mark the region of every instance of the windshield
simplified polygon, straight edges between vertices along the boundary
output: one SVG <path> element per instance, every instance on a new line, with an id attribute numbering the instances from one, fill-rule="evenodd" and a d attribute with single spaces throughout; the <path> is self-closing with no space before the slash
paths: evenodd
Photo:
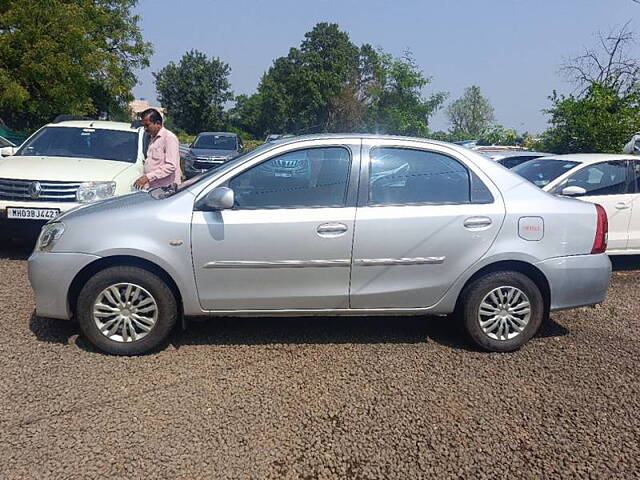
<path id="1" fill-rule="evenodd" d="M 537 186 L 542 188 L 579 164 L 579 162 L 562 160 L 542 160 L 537 159 L 530 160 L 511 169 L 511 170 Z"/>
<path id="2" fill-rule="evenodd" d="M 225 135 L 202 135 L 197 137 L 193 145 L 193 148 L 204 149 L 233 150 L 235 150 L 237 144 L 235 136 Z"/>
<path id="3" fill-rule="evenodd" d="M 137 132 L 101 129 L 72 127 L 44 127 L 21 147 L 16 155 L 29 156 L 43 156 L 66 157 L 100 159 L 135 163 L 137 158 L 138 136 Z"/>
<path id="4" fill-rule="evenodd" d="M 0 137 L 0 147 L 3 147 L 12 146 L 14 145 L 3 137 Z"/>

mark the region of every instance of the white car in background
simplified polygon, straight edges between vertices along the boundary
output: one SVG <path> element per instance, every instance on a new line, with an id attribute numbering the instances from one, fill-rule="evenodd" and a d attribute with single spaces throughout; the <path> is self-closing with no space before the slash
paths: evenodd
<path id="1" fill-rule="evenodd" d="M 609 227 L 607 254 L 612 255 L 631 255 L 640 254 L 640 178 L 640 158 L 630 155 L 602 154 L 571 154 L 545 157 L 532 160 L 510 169 L 544 190 L 554 194 L 572 197 L 604 206 L 608 217 Z"/>
<path id="2" fill-rule="evenodd" d="M 13 147 L 6 147 L 2 152 L 11 155 L 0 158 L 0 233 L 13 232 L 17 233 L 37 231 L 43 223 L 76 206 L 132 192 L 134 182 L 143 172 L 145 131 L 136 124 L 93 120 L 69 120 L 50 123 L 38 130 L 15 151 Z"/>

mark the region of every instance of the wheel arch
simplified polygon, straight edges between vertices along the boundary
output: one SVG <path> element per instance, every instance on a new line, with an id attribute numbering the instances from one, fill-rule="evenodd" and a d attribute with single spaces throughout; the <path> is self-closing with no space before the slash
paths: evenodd
<path id="1" fill-rule="evenodd" d="M 465 283 L 459 293 L 456 302 L 456 311 L 458 311 L 460 306 L 461 301 L 468 287 L 478 279 L 490 273 L 502 271 L 515 271 L 521 273 L 534 282 L 541 292 L 544 302 L 544 319 L 548 317 L 550 311 L 551 297 L 550 283 L 542 271 L 530 263 L 518 260 L 502 260 L 486 265 L 473 274 Z"/>
<path id="2" fill-rule="evenodd" d="M 87 265 L 78 272 L 71 283 L 67 295 L 67 306 L 72 318 L 75 318 L 78 297 L 86 281 L 98 272 L 110 267 L 119 266 L 134 266 L 148 271 L 160 277 L 167 285 L 174 295 L 178 309 L 178 314 L 183 318 L 183 302 L 181 293 L 177 285 L 171 276 L 165 269 L 150 261 L 139 257 L 124 255 L 117 255 L 98 259 Z"/>

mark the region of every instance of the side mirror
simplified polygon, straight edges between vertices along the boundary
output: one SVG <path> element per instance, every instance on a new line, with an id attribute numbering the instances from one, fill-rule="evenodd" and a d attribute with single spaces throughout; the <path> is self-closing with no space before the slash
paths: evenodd
<path id="1" fill-rule="evenodd" d="M 8 147 L 3 147 L 0 151 L 0 156 L 5 157 L 14 155 L 17 150 L 17 147 L 7 146 Z"/>
<path id="2" fill-rule="evenodd" d="M 568 186 L 570 187 L 566 187 L 561 191 L 561 195 L 568 196 L 581 196 L 586 194 L 587 193 L 586 189 L 583 188 L 578 186 Z"/>
<path id="3" fill-rule="evenodd" d="M 234 194 L 233 190 L 227 187 L 217 187 L 210 191 L 205 197 L 202 205 L 208 210 L 224 210 L 233 208 L 234 204 Z"/>

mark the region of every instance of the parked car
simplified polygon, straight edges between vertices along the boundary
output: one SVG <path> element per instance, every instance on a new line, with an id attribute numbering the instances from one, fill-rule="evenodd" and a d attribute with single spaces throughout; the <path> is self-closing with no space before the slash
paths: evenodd
<path id="1" fill-rule="evenodd" d="M 265 138 L 265 142 L 272 142 L 274 141 L 292 137 L 294 136 L 291 134 L 268 134 Z"/>
<path id="2" fill-rule="evenodd" d="M 196 138 L 184 155 L 184 174 L 188 178 L 198 175 L 212 168 L 216 168 L 241 154 L 243 150 L 243 146 L 242 141 L 238 135 L 230 132 L 201 132 Z"/>
<path id="3" fill-rule="evenodd" d="M 480 153 L 510 169 L 527 161 L 537 158 L 548 156 L 553 154 L 547 153 L 522 150 L 482 150 Z"/>
<path id="4" fill-rule="evenodd" d="M 635 133 L 629 141 L 623 148 L 623 153 L 627 154 L 631 154 L 638 155 L 640 152 L 640 132 Z"/>
<path id="5" fill-rule="evenodd" d="M 12 142 L 5 138 L 1 136 L 0 137 L 0 149 L 4 149 L 6 147 L 16 147 L 16 145 Z"/>
<path id="6" fill-rule="evenodd" d="M 336 134 L 299 137 L 264 145 L 177 188 L 136 193 L 103 201 L 62 215 L 44 227 L 29 262 L 29 277 L 35 293 L 37 315 L 62 319 L 77 318 L 84 337 L 104 352 L 126 355 L 145 353 L 163 342 L 182 316 L 447 315 L 455 312 L 471 339 L 482 348 L 499 352 L 517 349 L 533 336 L 550 311 L 600 303 L 605 297 L 612 267 L 606 254 L 607 217 L 601 206 L 549 195 L 483 156 L 455 145 L 416 138 Z M 282 169 L 291 162 L 309 168 Z"/>
<path id="7" fill-rule="evenodd" d="M 632 254 L 640 254 L 640 159 L 630 155 L 598 154 L 572 154 L 540 158 L 524 163 L 512 170 L 544 190 L 554 194 L 574 197 L 586 201 L 602 205 L 606 211 L 609 219 L 609 237 L 607 253 L 611 255 Z"/>
<path id="8" fill-rule="evenodd" d="M 45 222 L 61 213 L 79 205 L 131 192 L 133 183 L 143 173 L 143 129 L 126 123 L 88 120 L 54 122 L 44 126 L 27 139 L 14 154 L 0 159 L 0 231 L 20 233 L 37 231 Z"/>

